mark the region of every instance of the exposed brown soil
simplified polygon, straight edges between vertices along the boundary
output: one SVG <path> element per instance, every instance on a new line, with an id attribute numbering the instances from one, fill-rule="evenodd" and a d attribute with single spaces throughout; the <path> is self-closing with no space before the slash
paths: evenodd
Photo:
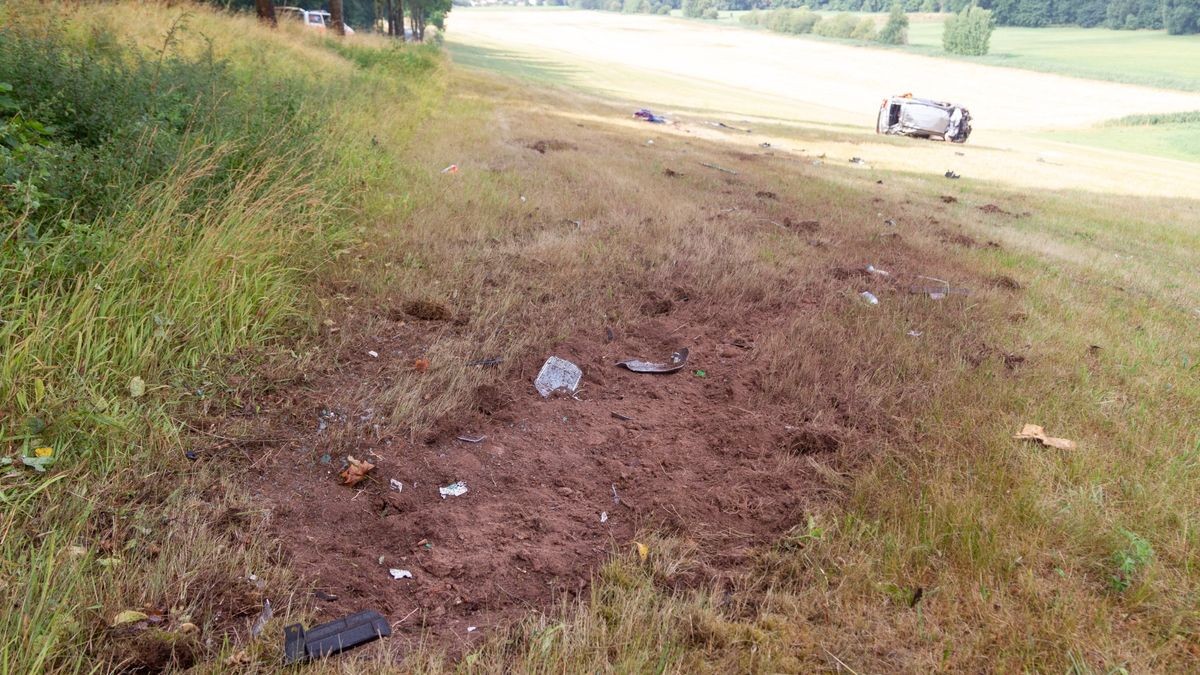
<path id="1" fill-rule="evenodd" d="M 687 293 L 677 290 L 674 300 L 662 297 L 648 301 L 643 325 L 631 333 L 577 335 L 550 351 L 581 366 L 585 375 L 579 395 L 541 399 L 531 384 L 547 354 L 527 354 L 502 383 L 477 387 L 474 410 L 457 419 L 444 420 L 426 438 L 401 438 L 378 428 L 366 402 L 345 399 L 356 382 L 384 377 L 384 365 L 353 347 L 311 389 L 274 394 L 256 403 L 264 412 L 255 422 L 273 429 L 271 436 L 296 438 L 256 462 L 261 478 L 255 500 L 273 511 L 273 527 L 296 571 L 316 583 L 319 613 L 326 619 L 373 607 L 398 622 L 395 636 L 414 645 L 420 640 L 457 652 L 535 608 L 548 609 L 563 593 L 578 594 L 613 551 L 628 545 L 640 529 L 679 535 L 700 543 L 704 564 L 680 583 L 708 584 L 735 568 L 751 551 L 803 519 L 804 507 L 820 497 L 820 483 L 806 463 L 807 456 L 836 454 L 847 431 L 831 426 L 792 428 L 781 425 L 782 409 L 743 407 L 765 375 L 754 364 L 754 335 L 760 334 L 771 316 L 729 316 L 687 301 Z M 669 375 L 637 374 L 614 366 L 616 361 L 632 357 L 661 361 L 682 345 L 692 350 L 686 369 Z M 432 337 L 441 323 L 405 324 L 378 352 L 399 353 Z M 363 482 L 350 488 L 338 477 L 348 454 L 377 465 Z M 441 499 L 437 488 L 464 480 L 470 490 L 463 496 Z M 390 568 L 411 570 L 413 579 L 392 580 Z M 487 437 L 479 444 L 458 440 L 471 434 Z M 392 478 L 404 484 L 399 492 L 390 486 Z"/>

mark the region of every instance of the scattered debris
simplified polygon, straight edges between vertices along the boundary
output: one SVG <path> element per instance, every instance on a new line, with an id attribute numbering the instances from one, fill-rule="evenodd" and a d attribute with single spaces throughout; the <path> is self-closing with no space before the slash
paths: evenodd
<path id="1" fill-rule="evenodd" d="M 919 279 L 924 279 L 938 283 L 940 286 L 933 287 L 925 286 L 914 286 L 909 289 L 910 293 L 926 295 L 934 300 L 941 300 L 952 294 L 968 295 L 970 293 L 969 289 L 960 287 L 956 288 L 951 287 L 950 283 L 944 280 L 925 276 L 918 276 Z"/>
<path id="2" fill-rule="evenodd" d="M 461 435 L 457 437 L 457 441 L 458 440 L 469 443 L 479 443 L 486 439 L 485 435 L 479 434 L 481 435 Z"/>
<path id="3" fill-rule="evenodd" d="M 1022 428 L 1020 432 L 1014 436 L 1015 439 L 1026 440 L 1035 440 L 1046 446 L 1066 450 L 1076 449 L 1076 442 L 1063 438 L 1058 438 L 1047 436 L 1042 426 L 1027 423 Z"/>
<path id="4" fill-rule="evenodd" d="M 451 164 L 440 171 L 444 174 L 450 173 L 448 174 L 454 174 L 459 171 L 459 167 L 456 164 Z"/>
<path id="5" fill-rule="evenodd" d="M 648 139 L 646 144 L 649 145 L 654 145 L 654 140 L 652 139 Z"/>
<path id="6" fill-rule="evenodd" d="M 391 631 L 388 621 L 377 611 L 365 610 L 337 620 L 317 625 L 307 631 L 298 623 L 285 627 L 284 664 L 289 665 L 311 659 L 329 656 L 390 635 Z"/>
<path id="7" fill-rule="evenodd" d="M 477 630 L 477 626 L 468 626 L 467 629 L 468 634 Z"/>
<path id="8" fill-rule="evenodd" d="M 909 330 L 907 333 L 908 336 L 913 337 L 921 337 L 923 333 L 920 331 L 913 330 Z"/>
<path id="9" fill-rule="evenodd" d="M 873 305 L 878 305 L 880 301 L 874 294 L 868 291 L 860 292 L 860 295 L 868 304 Z"/>
<path id="10" fill-rule="evenodd" d="M 714 164 L 703 162 L 699 162 L 699 164 L 705 167 L 720 171 L 728 174 L 737 175 L 738 173 L 737 171 L 719 166 Z"/>
<path id="11" fill-rule="evenodd" d="M 607 522 L 608 518 L 608 514 L 606 511 L 602 511 L 600 515 L 600 521 L 602 524 Z"/>
<path id="12" fill-rule="evenodd" d="M 667 123 L 667 119 L 665 117 L 655 114 L 651 110 L 644 108 L 634 111 L 633 116 L 636 118 L 641 119 L 647 122 L 659 124 L 663 124 Z"/>
<path id="13" fill-rule="evenodd" d="M 869 264 L 866 268 L 867 273 L 874 275 L 881 276 L 890 276 L 889 272 L 875 268 L 874 266 Z"/>
<path id="14" fill-rule="evenodd" d="M 636 359 L 628 359 L 615 364 L 634 372 L 663 374 L 676 372 L 682 369 L 687 362 L 689 351 L 686 347 L 678 350 L 672 354 L 669 363 L 663 363 L 649 362 Z"/>
<path id="15" fill-rule="evenodd" d="M 575 364 L 555 356 L 551 356 L 547 359 L 534 382 L 535 387 L 543 398 L 549 397 L 554 391 L 563 390 L 573 395 L 577 391 L 583 373 Z"/>
<path id="16" fill-rule="evenodd" d="M 459 481 L 444 487 L 439 487 L 439 493 L 444 500 L 448 495 L 456 497 L 468 493 L 468 488 L 464 481 Z"/>
<path id="17" fill-rule="evenodd" d="M 328 593 L 319 589 L 314 592 L 314 596 L 318 599 L 327 602 L 332 602 L 338 600 L 339 596 L 335 594 Z"/>
<path id="18" fill-rule="evenodd" d="M 185 450 L 185 456 L 188 460 L 192 461 L 196 461 L 198 458 L 198 453 L 193 450 Z"/>
<path id="19" fill-rule="evenodd" d="M 755 196 L 759 198 L 775 200 L 777 197 L 776 193 L 769 191 L 764 191 L 760 190 L 755 193 Z"/>
<path id="20" fill-rule="evenodd" d="M 615 412 L 611 412 L 612 417 L 619 420 L 624 421 L 633 421 L 634 418 L 614 411 Z"/>
<path id="21" fill-rule="evenodd" d="M 634 542 L 638 556 L 642 562 L 648 560 L 649 550 L 648 546 L 640 542 Z"/>
<path id="22" fill-rule="evenodd" d="M 707 374 L 705 370 L 698 369 L 693 371 L 693 375 L 700 378 L 706 378 Z"/>
<path id="23" fill-rule="evenodd" d="M 669 177 L 677 177 L 685 175 L 670 168 L 664 168 L 663 175 Z"/>
<path id="24" fill-rule="evenodd" d="M 430 363 L 429 359 L 425 358 L 416 358 L 413 363 L 413 368 L 418 372 L 425 372 L 428 370 Z"/>
<path id="25" fill-rule="evenodd" d="M 611 485 L 611 491 L 613 496 L 612 499 L 614 505 L 620 505 L 621 501 L 617 491 L 615 487 L 615 483 Z"/>
<path id="26" fill-rule="evenodd" d="M 848 161 L 852 164 L 863 165 L 867 163 L 860 157 L 855 156 Z"/>
<path id="27" fill-rule="evenodd" d="M 403 483 L 397 479 L 393 478 L 389 480 L 389 485 L 391 490 L 399 492 L 403 491 Z"/>
<path id="28" fill-rule="evenodd" d="M 732 130 L 744 133 L 752 133 L 752 129 L 745 129 L 732 126 L 727 124 L 723 122 L 709 122 L 710 125 L 718 127 Z"/>
<path id="29" fill-rule="evenodd" d="M 369 350 L 367 353 L 370 357 L 374 358 L 378 358 L 379 357 L 379 353 L 373 350 Z"/>
<path id="30" fill-rule="evenodd" d="M 985 213 L 992 214 L 1008 215 L 1010 216 L 1014 214 L 994 204 L 989 203 L 978 207 L 979 210 Z"/>
<path id="31" fill-rule="evenodd" d="M 944 173 L 945 178 L 952 179 L 960 179 L 961 175 L 951 170 L 949 170 Z"/>
<path id="32" fill-rule="evenodd" d="M 394 580 L 407 579 L 413 579 L 413 575 L 410 570 L 404 569 L 393 568 L 388 571 Z"/>
<path id="33" fill-rule="evenodd" d="M 953 203 L 957 203 L 958 201 L 957 197 L 950 195 L 941 195 L 940 200 L 944 203 L 950 204 Z"/>
<path id="34" fill-rule="evenodd" d="M 349 465 L 339 474 L 343 480 L 345 485 L 352 486 L 357 484 L 366 478 L 367 474 L 376 467 L 375 465 L 368 462 L 358 460 L 352 456 L 347 456 L 347 461 Z"/>
<path id="35" fill-rule="evenodd" d="M 481 359 L 468 362 L 466 365 L 478 367 L 493 367 L 497 366 L 503 362 L 503 357 L 491 357 L 487 358 Z"/>
<path id="36" fill-rule="evenodd" d="M 130 381 L 128 387 L 131 398 L 139 398 L 145 394 L 146 388 L 146 382 L 140 377 L 134 376 Z"/>
<path id="37" fill-rule="evenodd" d="M 759 147 L 764 148 L 770 148 L 771 144 L 768 142 L 763 142 L 759 144 Z"/>
<path id="38" fill-rule="evenodd" d="M 250 633 L 253 638 L 257 638 L 262 632 L 267 624 L 273 616 L 273 611 L 269 598 L 264 601 L 263 608 L 251 628 Z"/>
<path id="39" fill-rule="evenodd" d="M 889 218 L 884 220 L 884 224 L 889 227 L 895 227 L 897 222 L 893 219 Z"/>

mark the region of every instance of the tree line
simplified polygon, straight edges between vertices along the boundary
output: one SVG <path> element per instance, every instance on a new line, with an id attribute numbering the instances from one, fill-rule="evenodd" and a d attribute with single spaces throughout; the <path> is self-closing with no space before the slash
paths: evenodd
<path id="1" fill-rule="evenodd" d="M 901 0 L 900 4 L 905 12 L 948 12 L 958 14 L 973 6 L 990 11 L 993 24 L 1007 26 L 1040 27 L 1051 25 L 1103 26 L 1114 29 L 1165 29 L 1172 34 L 1200 34 L 1200 0 Z M 885 12 L 892 8 L 892 0 L 556 0 L 552 4 L 568 4 L 576 8 L 641 13 L 667 13 L 676 8 L 691 18 L 716 18 L 718 11 L 766 9 L 799 9 L 865 12 Z"/>

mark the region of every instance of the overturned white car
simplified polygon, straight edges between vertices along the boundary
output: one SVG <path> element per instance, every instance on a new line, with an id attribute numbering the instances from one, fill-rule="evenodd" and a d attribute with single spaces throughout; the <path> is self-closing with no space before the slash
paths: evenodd
<path id="1" fill-rule="evenodd" d="M 910 93 L 899 96 L 893 96 L 884 100 L 880 108 L 877 125 L 877 132 L 882 134 L 907 136 L 921 138 L 938 138 L 961 144 L 966 141 L 971 132 L 971 117 L 968 109 L 955 104 L 913 97 Z"/>

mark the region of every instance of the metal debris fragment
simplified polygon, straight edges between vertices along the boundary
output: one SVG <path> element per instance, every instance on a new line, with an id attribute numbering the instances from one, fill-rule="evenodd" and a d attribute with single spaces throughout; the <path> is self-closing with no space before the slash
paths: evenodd
<path id="1" fill-rule="evenodd" d="M 634 359 L 628 359 L 615 364 L 624 367 L 633 372 L 662 374 L 675 372 L 683 368 L 688 358 L 689 351 L 686 347 L 678 350 L 671 355 L 670 361 L 666 363 L 650 362 Z"/>

